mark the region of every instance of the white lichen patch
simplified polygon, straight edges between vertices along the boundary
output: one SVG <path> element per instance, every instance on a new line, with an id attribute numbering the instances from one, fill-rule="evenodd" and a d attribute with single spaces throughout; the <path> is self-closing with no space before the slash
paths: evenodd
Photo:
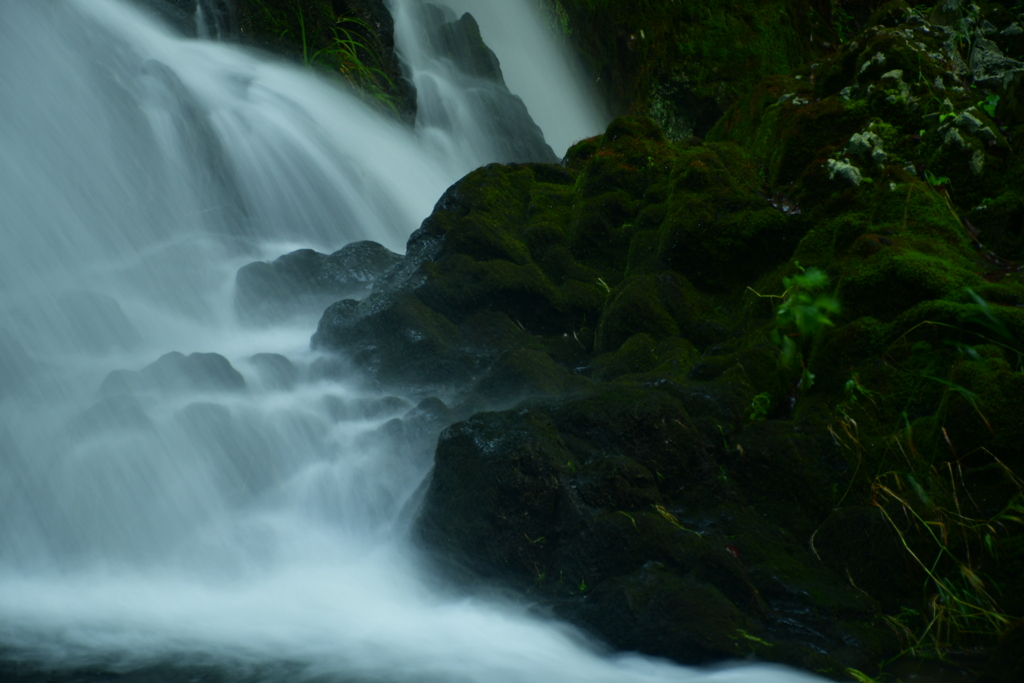
<path id="1" fill-rule="evenodd" d="M 854 156 L 871 161 L 877 165 L 883 165 L 889 156 L 884 150 L 883 140 L 876 134 L 870 131 L 866 131 L 861 133 L 855 133 L 850 139 L 845 149 L 845 153 Z"/>
<path id="2" fill-rule="evenodd" d="M 981 175 L 984 169 L 985 159 L 983 152 L 980 150 L 975 150 L 969 163 L 970 169 L 974 175 Z"/>
<path id="3" fill-rule="evenodd" d="M 863 180 L 862 172 L 849 161 L 844 159 L 838 160 L 830 159 L 827 164 L 830 180 L 834 180 L 837 177 L 850 183 L 855 186 L 859 186 Z"/>
<path id="4" fill-rule="evenodd" d="M 963 137 L 958 129 L 953 126 L 946 131 L 944 138 L 944 144 L 957 147 L 961 149 L 966 149 L 969 145 Z"/>
<path id="5" fill-rule="evenodd" d="M 972 114 L 970 109 L 959 114 L 954 121 L 954 125 L 958 128 L 972 134 L 976 133 L 983 125 L 981 120 Z"/>

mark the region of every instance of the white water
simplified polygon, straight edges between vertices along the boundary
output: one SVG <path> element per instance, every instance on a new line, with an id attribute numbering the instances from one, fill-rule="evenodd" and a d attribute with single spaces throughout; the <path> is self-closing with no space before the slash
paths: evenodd
<path id="1" fill-rule="evenodd" d="M 421 139 L 367 110 L 356 99 L 298 70 L 230 46 L 177 38 L 115 0 L 19 0 L 0 3 L 0 364 L 0 664 L 23 658 L 45 668 L 90 667 L 129 673 L 144 667 L 212 666 L 237 680 L 454 681 L 794 681 L 802 675 L 768 667 L 697 671 L 634 656 L 606 656 L 572 629 L 527 615 L 517 608 L 446 595 L 423 573 L 405 539 L 418 488 L 430 470 L 430 449 L 383 437 L 378 427 L 397 413 L 359 418 L 359 407 L 374 398 L 349 381 L 322 379 L 307 344 L 316 319 L 259 331 L 237 326 L 231 308 L 233 274 L 241 264 L 301 246 L 331 251 L 352 240 L 370 238 L 398 251 L 444 188 L 481 160 L 459 140 Z M 246 391 L 145 393 L 127 411 L 102 401 L 96 391 L 110 370 L 137 369 L 174 350 L 223 353 L 246 378 Z M 301 379 L 295 388 L 277 388 L 248 359 L 257 352 L 282 353 L 298 367 Z"/>
<path id="2" fill-rule="evenodd" d="M 449 0 L 445 3 L 458 13 L 469 12 L 478 20 L 484 40 L 500 59 L 505 80 L 511 90 L 523 99 L 534 119 L 543 130 L 547 140 L 559 157 L 563 157 L 569 146 L 582 139 L 603 132 L 610 120 L 608 114 L 598 102 L 596 87 L 588 81 L 569 55 L 565 54 L 565 44 L 551 40 L 551 33 L 561 27 L 548 27 L 536 9 L 535 0 Z"/>

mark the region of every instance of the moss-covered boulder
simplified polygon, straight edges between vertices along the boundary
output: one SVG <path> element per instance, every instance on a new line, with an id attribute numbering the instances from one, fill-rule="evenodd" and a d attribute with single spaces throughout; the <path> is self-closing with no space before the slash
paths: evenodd
<path id="1" fill-rule="evenodd" d="M 435 468 L 419 521 L 418 534 L 431 549 L 486 580 L 509 583 L 554 606 L 555 611 L 619 647 L 696 663 L 753 655 L 819 670 L 867 667 L 896 648 L 895 638 L 883 627 L 875 604 L 825 567 L 779 521 L 823 519 L 829 507 L 811 504 L 765 519 L 760 512 L 780 509 L 793 501 L 778 497 L 784 490 L 817 490 L 823 482 L 812 465 L 817 456 L 811 443 L 803 460 L 787 458 L 786 448 L 763 456 L 753 434 L 744 435 L 746 459 L 734 463 L 716 428 L 707 423 L 737 409 L 730 396 L 710 397 L 718 391 L 701 383 L 688 383 L 663 391 L 650 388 L 607 387 L 585 398 L 530 404 L 509 412 L 480 414 L 443 432 L 438 445 Z M 779 467 L 792 466 L 766 482 L 760 461 Z M 775 499 L 765 493 L 777 488 Z"/>
<path id="2" fill-rule="evenodd" d="M 376 279 L 399 261 L 400 257 L 377 243 L 366 240 L 349 244 L 332 254 L 327 255 L 306 248 L 283 255 L 272 262 L 254 262 L 243 267 L 236 273 L 234 306 L 237 315 L 245 322 L 255 324 L 281 321 L 298 315 L 322 312 L 325 307 L 343 297 L 355 298 L 365 296 Z"/>

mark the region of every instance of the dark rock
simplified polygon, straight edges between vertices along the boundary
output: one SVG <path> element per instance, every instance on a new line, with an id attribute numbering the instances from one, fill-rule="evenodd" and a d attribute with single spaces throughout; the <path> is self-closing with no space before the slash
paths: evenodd
<path id="1" fill-rule="evenodd" d="M 908 594 L 920 585 L 922 578 L 920 569 L 905 552 L 898 534 L 910 529 L 896 530 L 879 507 L 858 507 L 836 509 L 813 535 L 813 549 L 822 562 L 838 574 L 848 576 L 855 585 L 878 599 L 886 613 L 896 613 Z M 906 523 L 898 514 L 894 519 Z"/>
<path id="2" fill-rule="evenodd" d="M 427 307 L 410 292 L 402 292 L 371 299 L 361 304 L 348 300 L 334 304 L 325 311 L 313 340 L 313 346 L 344 349 L 358 367 L 387 385 L 398 384 L 411 380 L 426 383 L 466 383 L 480 366 L 479 358 L 459 343 L 457 327 L 445 318 Z"/>
<path id="3" fill-rule="evenodd" d="M 543 133 L 533 120 L 521 99 L 509 91 L 504 81 L 497 57 L 483 41 L 476 20 L 467 12 L 459 18 L 448 8 L 426 3 L 412 7 L 417 21 L 422 28 L 427 49 L 435 59 L 446 61 L 451 67 L 450 79 L 464 91 L 464 101 L 473 112 L 473 123 L 487 133 L 484 138 L 490 146 L 489 159 L 503 163 L 520 163 L 531 162 L 558 163 L 558 158 L 545 141 Z M 418 114 L 418 124 L 443 129 L 451 129 L 454 123 L 439 103 L 431 107 L 425 106 Z M 424 96 L 432 100 L 441 99 L 441 94 L 425 89 Z"/>
<path id="4" fill-rule="evenodd" d="M 238 391 L 246 388 L 245 380 L 225 357 L 215 353 L 194 353 L 186 356 L 178 352 L 171 352 L 137 372 L 122 370 L 112 371 L 104 380 L 100 389 L 101 394 L 109 396 L 126 393 L 141 392 L 163 393 L 197 391 Z"/>
<path id="5" fill-rule="evenodd" d="M 575 613 L 582 623 L 606 637 L 618 649 L 655 653 L 688 663 L 701 663 L 741 657 L 747 654 L 747 642 L 737 634 L 745 633 L 756 638 L 761 629 L 757 622 L 739 609 L 714 586 L 689 574 L 681 575 L 656 562 L 649 562 L 628 577 L 603 583 L 592 592 Z"/>
<path id="6" fill-rule="evenodd" d="M 1024 678 L 1024 622 L 1018 622 L 1001 636 L 998 644 L 982 674 L 977 683 L 1016 683 Z"/>
<path id="7" fill-rule="evenodd" d="M 184 35 L 193 37 L 197 35 L 196 14 L 197 0 L 131 0 L 136 4 L 154 13 L 162 19 L 173 28 Z"/>
<path id="8" fill-rule="evenodd" d="M 367 101 L 411 124 L 416 118 L 416 91 L 394 50 L 394 22 L 385 0 L 234 0 L 239 39 L 244 43 L 279 54 L 322 70 L 365 92 Z M 337 42 L 343 34 L 338 32 L 339 28 L 345 30 L 357 43 L 355 56 L 360 63 L 383 74 L 383 79 L 375 73 L 353 70 L 339 59 Z"/>
<path id="9" fill-rule="evenodd" d="M 619 647 L 694 663 L 748 655 L 817 668 L 828 665 L 870 667 L 873 658 L 895 649 L 896 643 L 887 635 L 873 603 L 826 569 L 786 532 L 746 506 L 760 504 L 724 475 L 714 438 L 704 433 L 678 400 L 660 391 L 616 387 L 584 398 L 530 404 L 508 412 L 479 414 L 446 429 L 439 438 L 434 470 L 416 529 L 425 545 L 461 567 L 462 576 L 510 584 L 553 606 L 556 612 Z"/>
<path id="10" fill-rule="evenodd" d="M 273 353 L 260 353 L 253 356 L 248 360 L 258 371 L 262 384 L 269 389 L 289 390 L 297 384 L 299 377 L 299 370 L 288 358 L 282 355 Z"/>
<path id="11" fill-rule="evenodd" d="M 272 323 L 305 314 L 320 313 L 330 304 L 344 298 L 359 298 L 366 295 L 376 279 L 402 259 L 374 241 L 354 242 L 328 256 L 309 249 L 299 250 L 280 257 L 271 263 L 259 262 L 249 264 L 240 269 L 236 276 L 235 309 L 241 320 L 251 323 Z"/>
<path id="12" fill-rule="evenodd" d="M 359 420 L 375 420 L 408 413 L 414 406 L 405 399 L 393 396 L 388 396 L 370 399 L 347 399 L 336 396 L 328 396 L 324 399 L 328 410 L 333 419 L 340 421 Z"/>
<path id="13" fill-rule="evenodd" d="M 506 207 L 515 206 L 520 213 L 523 195 L 534 175 L 535 166 L 491 166 L 474 173 L 444 193 L 431 217 L 410 238 L 405 259 L 380 279 L 369 297 L 362 301 L 345 300 L 332 305 L 323 315 L 312 341 L 314 347 L 343 351 L 355 365 L 384 386 L 401 386 L 417 381 L 457 388 L 478 387 L 481 396 L 535 395 L 561 391 L 576 383 L 569 373 L 542 354 L 531 353 L 538 347 L 525 330 L 565 333 L 581 316 L 579 295 L 574 289 L 558 289 L 531 260 L 528 248 L 508 233 Z M 476 193 L 489 179 L 516 178 L 486 201 Z"/>
<path id="14" fill-rule="evenodd" d="M 469 12 L 455 20 L 448 9 L 425 4 L 422 14 L 430 24 L 428 33 L 433 49 L 438 56 L 450 59 L 464 74 L 494 81 L 504 86 L 505 82 L 501 72 L 499 60 L 493 52 L 483 41 L 477 22 Z"/>

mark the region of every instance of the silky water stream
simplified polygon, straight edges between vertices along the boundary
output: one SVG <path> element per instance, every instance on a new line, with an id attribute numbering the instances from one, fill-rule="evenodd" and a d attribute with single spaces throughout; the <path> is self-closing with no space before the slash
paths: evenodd
<path id="1" fill-rule="evenodd" d="M 324 362 L 308 349 L 316 317 L 263 328 L 240 327 L 231 307 L 234 274 L 240 265 L 306 246 L 329 252 L 357 239 L 373 239 L 398 252 L 448 184 L 488 159 L 486 144 L 476 149 L 457 128 L 411 131 L 379 116 L 350 95 L 295 68 L 229 45 L 178 37 L 146 15 L 115 0 L 7 0 L 0 10 L 0 679 L 24 681 L 289 681 L 460 682 L 795 681 L 804 675 L 763 665 L 697 671 L 633 655 L 610 655 L 574 630 L 508 605 L 452 595 L 419 566 L 406 537 L 418 490 L 431 470 L 430 447 L 389 438 L 381 425 L 407 410 L 401 401 L 381 402 L 344 376 L 316 371 Z M 244 388 L 175 384 L 125 397 L 99 391 L 110 371 L 139 369 L 169 352 L 219 352 L 244 376 Z M 270 352 L 294 369 L 292 381 L 281 382 L 252 357 Z M 423 61 L 419 76 L 442 79 Z M 435 92 L 457 98 L 450 83 Z"/>

